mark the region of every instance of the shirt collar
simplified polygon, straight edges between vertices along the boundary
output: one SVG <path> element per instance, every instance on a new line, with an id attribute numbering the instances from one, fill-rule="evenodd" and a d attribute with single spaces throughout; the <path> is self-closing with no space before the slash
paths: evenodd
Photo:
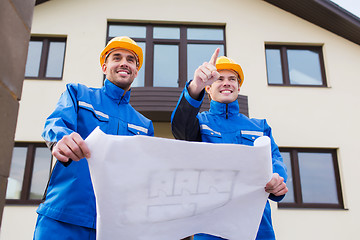
<path id="1" fill-rule="evenodd" d="M 129 90 L 124 94 L 125 91 L 121 88 L 117 86 L 107 79 L 106 78 L 104 84 L 103 88 L 105 93 L 112 99 L 118 102 L 118 103 L 122 102 L 125 103 L 129 103 L 131 89 Z"/>
<path id="2" fill-rule="evenodd" d="M 216 114 L 226 114 L 226 111 L 229 115 L 238 114 L 239 112 L 239 104 L 237 100 L 227 104 L 218 102 L 213 100 L 211 100 L 210 105 L 210 112 Z"/>

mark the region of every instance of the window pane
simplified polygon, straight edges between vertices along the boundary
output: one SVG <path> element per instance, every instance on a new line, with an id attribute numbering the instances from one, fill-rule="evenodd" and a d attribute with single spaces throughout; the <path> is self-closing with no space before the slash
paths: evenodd
<path id="1" fill-rule="evenodd" d="M 201 28 L 188 28 L 187 31 L 187 38 L 190 40 L 224 40 L 224 33 L 223 29 L 219 29 Z"/>
<path id="2" fill-rule="evenodd" d="M 194 73 L 197 68 L 205 62 L 209 61 L 216 48 L 220 48 L 219 56 L 223 56 L 224 54 L 224 46 L 219 44 L 188 44 L 187 49 L 187 67 L 188 71 L 187 78 L 189 80 L 193 79 Z"/>
<path id="3" fill-rule="evenodd" d="M 298 153 L 299 161 L 301 183 L 303 202 L 306 203 L 329 203 L 338 204 L 337 190 L 335 177 L 334 174 L 333 158 L 331 153 L 305 153 L 301 152 Z"/>
<path id="4" fill-rule="evenodd" d="M 321 66 L 320 67 L 319 54 L 318 52 L 307 50 L 293 49 L 287 51 L 289 67 L 290 84 L 313 85 L 322 85 Z"/>
<path id="5" fill-rule="evenodd" d="M 43 43 L 40 41 L 30 41 L 29 44 L 27 59 L 25 73 L 25 77 L 38 77 L 39 73 L 39 72 L 41 57 Z"/>
<path id="6" fill-rule="evenodd" d="M 178 87 L 179 67 L 179 50 L 177 45 L 154 45 L 154 74 L 153 87 Z"/>
<path id="7" fill-rule="evenodd" d="M 154 27 L 153 32 L 154 38 L 159 39 L 180 39 L 180 29 L 177 27 Z"/>
<path id="8" fill-rule="evenodd" d="M 291 163 L 290 154 L 289 152 L 281 152 L 281 154 L 283 158 L 283 160 L 288 170 L 287 172 L 288 176 L 288 178 L 286 183 L 288 190 L 288 194 L 287 192 L 282 202 L 290 203 L 294 203 L 295 202 L 294 195 L 293 179 L 292 174 L 292 170 L 291 172 L 292 167 Z"/>
<path id="9" fill-rule="evenodd" d="M 9 179 L 8 177 L 8 182 L 6 195 L 6 199 L 20 199 L 23 181 L 25 167 L 27 152 L 27 148 L 25 147 L 14 147 L 13 152 L 11 165 Z"/>
<path id="10" fill-rule="evenodd" d="M 146 59 L 145 61 L 146 51 L 146 44 L 143 42 L 137 42 L 138 45 L 142 48 L 143 52 L 143 63 L 141 68 L 139 72 L 138 71 L 138 75 L 135 79 L 131 86 L 134 87 L 144 87 L 145 71 L 145 67 Z"/>
<path id="11" fill-rule="evenodd" d="M 109 25 L 109 37 L 126 36 L 133 38 L 145 38 L 146 36 L 146 27 L 144 26 L 135 26 L 117 25 Z"/>
<path id="12" fill-rule="evenodd" d="M 266 49 L 266 61 L 267 71 L 268 83 L 271 84 L 283 84 L 283 79 L 281 61 L 280 53 L 280 49 Z"/>
<path id="13" fill-rule="evenodd" d="M 30 199 L 41 199 L 45 190 L 49 177 L 51 162 L 51 153 L 49 149 L 45 147 L 37 147 L 36 150 L 34 162 L 32 179 L 31 183 L 30 194 Z"/>
<path id="14" fill-rule="evenodd" d="M 48 77 L 61 78 L 62 76 L 64 58 L 65 50 L 65 42 L 50 42 L 49 48 L 48 59 L 47 63 L 46 74 L 45 76 Z"/>

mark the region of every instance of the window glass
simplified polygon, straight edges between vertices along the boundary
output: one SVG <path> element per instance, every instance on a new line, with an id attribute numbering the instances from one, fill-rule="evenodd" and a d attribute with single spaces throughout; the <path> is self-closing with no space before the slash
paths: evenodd
<path id="1" fill-rule="evenodd" d="M 25 78 L 30 79 L 62 79 L 64 60 L 65 54 L 66 38 L 44 37 L 32 37 L 29 43 L 28 54 L 25 71 Z"/>
<path id="2" fill-rule="evenodd" d="M 322 58 L 322 48 L 318 46 L 297 46 L 275 45 L 266 45 L 265 47 L 268 83 L 272 84 L 290 86 L 319 86 L 326 87 L 326 78 L 324 72 L 324 64 Z"/>
<path id="3" fill-rule="evenodd" d="M 127 36 L 131 38 L 145 38 L 146 36 L 146 27 L 144 26 L 138 26 L 120 25 L 109 25 L 109 37 L 126 36 Z"/>
<path id="4" fill-rule="evenodd" d="M 281 62 L 280 53 L 280 49 L 266 49 L 266 63 L 267 67 L 268 83 L 271 84 L 283 84 L 283 79 Z"/>
<path id="5" fill-rule="evenodd" d="M 137 42 L 138 45 L 142 48 L 143 52 L 143 63 L 141 68 L 137 76 L 131 86 L 132 87 L 144 87 L 145 72 L 145 68 L 146 58 L 145 60 L 146 52 L 146 44 L 143 42 Z"/>
<path id="6" fill-rule="evenodd" d="M 38 77 L 39 73 L 40 63 L 43 44 L 41 41 L 30 41 L 29 44 L 27 59 L 25 73 L 25 77 Z"/>
<path id="7" fill-rule="evenodd" d="M 190 40 L 224 40 L 224 33 L 223 29 L 202 28 L 188 28 L 187 31 L 187 38 Z"/>
<path id="8" fill-rule="evenodd" d="M 208 26 L 201 27 L 192 25 L 173 25 L 144 23 L 143 25 L 137 24 L 125 23 L 125 26 L 118 23 L 109 23 L 107 40 L 116 36 L 128 36 L 134 39 L 141 46 L 144 51 L 144 55 L 151 59 L 146 59 L 147 68 L 143 65 L 132 85 L 132 88 L 149 86 L 152 87 L 183 87 L 188 79 L 192 79 L 195 69 L 205 61 L 208 61 L 217 46 L 221 48 L 220 54 L 224 56 L 225 46 L 224 28 L 219 26 L 214 27 Z M 146 37 L 148 33 L 152 33 L 152 36 Z M 187 34 L 181 34 L 183 29 Z"/>
<path id="9" fill-rule="evenodd" d="M 154 27 L 153 32 L 153 37 L 156 39 L 180 39 L 180 28 L 176 27 Z"/>
<path id="10" fill-rule="evenodd" d="M 27 154 L 27 147 L 14 147 L 12 156 L 12 160 L 11 165 L 9 179 L 8 177 L 8 182 L 6 196 L 7 199 L 20 199 L 23 181 L 25 167 Z"/>
<path id="11" fill-rule="evenodd" d="M 322 85 L 321 67 L 320 65 L 319 54 L 316 52 L 308 50 L 294 49 L 289 49 L 287 52 L 288 56 L 288 60 L 290 80 L 290 84 L 313 85 Z"/>
<path id="12" fill-rule="evenodd" d="M 293 203 L 295 201 L 294 196 L 293 180 L 292 173 L 291 169 L 292 169 L 290 156 L 290 152 L 281 152 L 281 154 L 283 158 L 284 164 L 286 165 L 287 169 L 288 178 L 286 183 L 288 190 L 282 202 L 289 202 Z"/>
<path id="13" fill-rule="evenodd" d="M 279 203 L 279 207 L 319 208 L 329 208 L 344 209 L 341 186 L 337 164 L 336 149 L 309 149 L 311 150 L 292 148 L 294 149 L 285 148 L 281 153 L 288 170 L 288 177 L 287 186 L 289 190 L 284 199 Z"/>
<path id="14" fill-rule="evenodd" d="M 46 74 L 45 76 L 50 78 L 52 77 L 57 78 L 61 78 L 62 76 L 64 59 L 65 49 L 65 42 L 50 42 L 49 48 L 48 59 L 47 63 Z"/>
<path id="15" fill-rule="evenodd" d="M 302 195 L 304 203 L 331 203 L 338 204 L 337 191 L 336 182 L 334 174 L 333 158 L 331 153 L 311 153 L 299 152 L 298 156 L 299 158 L 299 164 L 301 180 Z"/>
<path id="16" fill-rule="evenodd" d="M 178 65 L 179 67 L 179 52 L 178 45 L 154 45 L 154 72 L 153 87 L 178 87 L 179 70 Z"/>
<path id="17" fill-rule="evenodd" d="M 224 54 L 224 46 L 219 44 L 188 44 L 187 49 L 187 70 L 188 68 L 187 80 L 189 80 L 193 79 L 194 73 L 197 68 L 205 62 L 209 61 L 216 48 L 220 48 L 219 56 L 223 56 Z"/>
<path id="18" fill-rule="evenodd" d="M 48 148 L 44 147 L 38 147 L 36 149 L 34 162 L 32 178 L 30 190 L 30 199 L 41 199 L 45 190 L 49 177 L 51 165 L 51 159 L 52 157 L 51 152 Z"/>

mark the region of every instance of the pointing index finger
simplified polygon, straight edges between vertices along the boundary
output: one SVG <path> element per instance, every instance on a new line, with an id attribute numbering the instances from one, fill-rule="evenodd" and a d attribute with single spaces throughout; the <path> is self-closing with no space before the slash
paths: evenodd
<path id="1" fill-rule="evenodd" d="M 215 66 L 216 64 L 216 59 L 217 59 L 219 54 L 220 48 L 217 48 L 214 52 L 209 62 L 211 64 Z"/>

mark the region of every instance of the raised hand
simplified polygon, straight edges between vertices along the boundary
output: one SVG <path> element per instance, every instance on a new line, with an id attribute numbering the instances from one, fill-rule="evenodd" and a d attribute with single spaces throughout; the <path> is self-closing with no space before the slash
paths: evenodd
<path id="1" fill-rule="evenodd" d="M 218 57 L 220 49 L 218 47 L 214 52 L 209 62 L 205 62 L 195 70 L 193 81 L 189 84 L 188 90 L 191 96 L 192 97 L 196 99 L 200 94 L 203 89 L 207 86 L 210 85 L 217 80 L 220 76 L 216 68 L 216 60 Z"/>

